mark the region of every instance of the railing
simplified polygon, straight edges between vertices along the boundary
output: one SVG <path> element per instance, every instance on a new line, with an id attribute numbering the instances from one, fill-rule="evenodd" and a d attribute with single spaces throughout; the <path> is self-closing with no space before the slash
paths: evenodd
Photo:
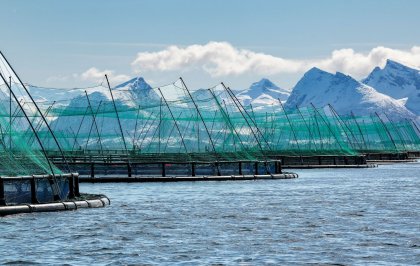
<path id="1" fill-rule="evenodd" d="M 221 161 L 209 163 L 197 162 L 173 162 L 169 161 L 163 162 L 157 160 L 154 162 L 130 162 L 130 163 L 118 161 L 69 161 L 68 163 L 73 170 L 78 172 L 81 177 L 88 177 L 92 178 L 105 176 L 122 177 L 131 177 L 135 176 L 150 177 L 155 177 L 159 176 L 163 177 L 172 176 L 207 176 L 212 175 L 216 176 L 227 175 L 239 175 L 278 174 L 282 173 L 281 164 L 281 160 L 259 161 L 229 161 L 227 162 Z M 57 160 L 53 162 L 58 168 L 62 167 L 64 163 Z"/>
<path id="2" fill-rule="evenodd" d="M 80 195 L 79 190 L 79 176 L 76 172 L 71 174 L 51 175 L 40 175 L 11 177 L 0 177 L 0 206 L 36 203 L 45 203 L 70 199 Z"/>

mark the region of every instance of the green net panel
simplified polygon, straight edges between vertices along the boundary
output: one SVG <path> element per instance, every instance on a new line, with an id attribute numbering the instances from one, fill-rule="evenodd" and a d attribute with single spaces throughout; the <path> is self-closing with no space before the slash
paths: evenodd
<path id="1" fill-rule="evenodd" d="M 113 103 L 109 87 L 102 85 L 85 89 L 79 89 L 76 97 L 63 98 L 55 102 L 44 101 L 39 103 L 40 108 L 49 123 L 54 135 L 43 125 L 33 103 L 25 102 L 30 118 L 37 127 L 38 133 L 49 153 L 59 153 L 53 135 L 57 139 L 62 149 L 68 156 L 125 155 L 145 161 L 171 161 L 178 162 L 200 161 L 204 162 L 250 160 L 264 160 L 277 156 L 352 155 L 371 153 L 395 153 L 420 150 L 420 135 L 415 123 L 409 120 L 393 121 L 382 115 L 375 114 L 362 116 L 336 114 L 332 106 L 318 107 L 310 106 L 285 110 L 280 102 L 267 106 L 243 106 L 231 91 L 222 84 L 206 89 L 190 90 L 181 79 L 171 84 L 146 91 L 138 91 L 121 87 L 112 88 Z M 29 140 L 30 132 L 24 127 L 17 127 L 15 137 Z M 16 112 L 12 115 L 17 122 L 23 119 L 21 112 Z M 3 106 L 7 109 L 7 96 L 3 100 Z M 4 118 L 6 123 L 9 115 L 6 109 Z M 32 139 L 32 145 L 36 146 Z"/>
<path id="2" fill-rule="evenodd" d="M 0 176 L 19 176 L 45 174 L 61 174 L 61 171 L 50 162 L 43 151 L 45 148 L 42 143 L 44 139 L 49 141 L 52 137 L 52 133 L 44 130 L 46 124 L 41 118 L 39 111 L 31 104 L 31 100 L 24 88 L 19 82 L 17 77 L 5 61 L 1 57 L 0 62 L 0 73 L 1 77 L 0 82 Z"/>
<path id="3" fill-rule="evenodd" d="M 190 92 L 181 80 L 172 84 L 153 89 L 149 98 L 143 99 L 136 97 L 132 91 L 113 90 L 116 99 L 114 104 L 109 97 L 110 93 L 106 88 L 101 86 L 93 88 L 94 92 L 89 92 L 65 103 L 44 103 L 43 108 L 45 115 L 51 122 L 51 127 L 64 150 L 71 154 L 104 153 L 126 153 L 136 156 L 158 155 L 162 159 L 173 161 L 215 161 L 252 160 L 265 158 L 263 150 L 269 150 L 269 145 L 265 142 L 256 125 L 248 122 L 244 115 L 243 108 L 230 98 L 224 98 L 220 95 L 226 91 L 218 87 Z M 50 147 L 51 140 L 46 139 L 46 144 Z M 47 133 L 43 130 L 40 134 Z"/>

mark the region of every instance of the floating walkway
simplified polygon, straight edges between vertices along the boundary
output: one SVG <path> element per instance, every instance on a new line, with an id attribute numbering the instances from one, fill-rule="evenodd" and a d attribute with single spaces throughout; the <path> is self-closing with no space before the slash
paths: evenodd
<path id="1" fill-rule="evenodd" d="M 369 163 L 374 164 L 387 164 L 404 163 L 417 163 L 418 161 L 418 159 L 404 159 L 402 160 L 368 160 Z"/>
<path id="2" fill-rule="evenodd" d="M 345 169 L 364 168 L 373 168 L 377 167 L 377 164 L 372 162 L 372 163 L 365 164 L 361 165 L 283 165 L 282 168 L 285 169 L 341 169 L 345 168 Z"/>
<path id="3" fill-rule="evenodd" d="M 129 177 L 107 176 L 99 177 L 95 178 L 85 177 L 79 177 L 79 182 L 90 183 L 132 183 L 139 182 L 137 183 L 158 182 L 179 182 L 212 181 L 234 181 L 257 180 L 280 179 L 291 179 L 298 178 L 298 174 L 294 173 L 281 173 L 283 174 L 261 175 L 243 175 L 221 176 L 184 176 L 162 177 L 160 176 L 156 177 Z"/>
<path id="4" fill-rule="evenodd" d="M 369 168 L 376 167 L 376 164 L 367 163 L 365 156 L 361 155 L 346 156 L 340 155 L 313 155 L 311 156 L 278 156 L 277 159 L 281 161 L 283 169 L 311 169 L 322 168 L 320 169 L 329 168 Z"/>
<path id="5" fill-rule="evenodd" d="M 87 198 L 85 199 L 78 199 L 60 202 L 49 203 L 39 204 L 26 204 L 10 206 L 0 206 L 0 216 L 24 213 L 43 212 L 65 211 L 72 210 L 76 210 L 82 208 L 99 208 L 104 207 L 110 204 L 110 200 L 106 196 L 102 195 L 94 195 L 84 194 L 82 198 Z"/>
<path id="6" fill-rule="evenodd" d="M 26 176 L 12 177 L 0 177 L 0 216 L 23 213 L 63 211 L 70 210 L 76 210 L 80 208 L 95 208 L 104 207 L 110 204 L 110 200 L 104 195 L 87 194 L 79 192 L 79 176 L 76 172 L 71 174 L 53 175 Z"/>
<path id="7" fill-rule="evenodd" d="M 341 155 L 297 156 L 282 156 L 268 155 L 272 158 L 266 161 L 213 161 L 201 162 L 197 161 L 193 162 L 189 161 L 160 161 L 160 155 L 153 155 L 148 159 L 136 157 L 125 156 L 121 154 L 110 155 L 95 154 L 97 155 L 73 156 L 68 157 L 68 164 L 83 177 L 83 183 L 86 179 L 105 178 L 112 178 L 116 177 L 127 182 L 160 182 L 171 176 L 183 177 L 187 176 L 195 179 L 199 179 L 203 176 L 242 176 L 276 175 L 282 173 L 281 169 L 303 169 L 326 168 L 371 168 L 377 165 L 366 162 L 366 157 L 362 155 L 345 156 Z M 52 161 L 59 167 L 63 167 L 66 163 L 58 156 L 51 156 Z M 134 178 L 141 181 L 130 181 Z M 154 177 L 153 181 L 149 181 L 150 177 Z M 148 178 L 143 181 L 143 177 Z M 182 158 L 182 154 L 178 157 Z"/>

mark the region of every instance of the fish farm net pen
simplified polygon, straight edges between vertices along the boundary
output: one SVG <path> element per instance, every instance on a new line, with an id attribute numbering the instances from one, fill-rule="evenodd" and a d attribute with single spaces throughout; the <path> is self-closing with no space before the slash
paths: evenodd
<path id="1" fill-rule="evenodd" d="M 279 101 L 270 105 L 262 106 L 244 105 L 224 83 L 206 89 L 190 90 L 182 78 L 168 85 L 147 89 L 130 88 L 123 84 L 111 89 L 109 82 L 86 88 L 69 89 L 69 97 L 62 96 L 54 101 L 41 100 L 36 102 L 29 92 L 34 85 L 24 85 L 3 56 L 0 62 L 1 75 L 0 114 L 0 175 L 9 176 L 48 174 L 55 175 L 72 172 L 72 162 L 84 162 L 127 163 L 129 173 L 132 169 L 130 163 L 213 163 L 220 173 L 220 162 L 266 162 L 282 159 L 286 156 L 299 158 L 311 156 L 360 156 L 372 154 L 403 154 L 420 151 L 420 133 L 415 122 L 408 120 L 393 121 L 384 114 L 357 115 L 337 113 L 332 105 L 322 106 L 286 107 Z"/>
<path id="2" fill-rule="evenodd" d="M 420 150 L 419 134 L 413 122 L 408 120 L 392 121 L 385 116 L 377 115 L 355 116 L 354 114 L 338 115 L 331 106 L 319 108 L 314 106 L 284 109 L 281 104 L 270 106 L 262 110 L 251 106 L 239 106 L 234 98 L 220 85 L 212 88 L 192 91 L 189 95 L 182 82 L 177 81 L 173 84 L 150 90 L 148 97 L 141 97 L 132 91 L 114 89 L 113 93 L 117 96 L 114 104 L 111 98 L 107 98 L 106 87 L 99 86 L 92 89 L 88 97 L 81 95 L 73 99 L 55 104 L 44 102 L 40 105 L 51 125 L 52 130 L 65 154 L 89 154 L 97 152 L 108 154 L 148 155 L 153 154 L 160 158 L 175 156 L 174 160 L 190 161 L 192 155 L 203 154 L 211 157 L 215 160 L 260 160 L 266 158 L 267 154 L 298 156 L 321 155 L 351 155 L 371 153 L 395 153 Z M 44 141 L 49 152 L 55 152 L 53 140 L 45 127 L 39 129 L 39 134 Z M 122 136 L 121 129 L 124 133 L 127 149 L 126 153 Z M 35 115 L 31 115 L 34 122 L 40 119 Z M 27 108 L 32 109 L 31 104 L 27 102 Z M 122 126 L 120 130 L 118 120 Z"/>

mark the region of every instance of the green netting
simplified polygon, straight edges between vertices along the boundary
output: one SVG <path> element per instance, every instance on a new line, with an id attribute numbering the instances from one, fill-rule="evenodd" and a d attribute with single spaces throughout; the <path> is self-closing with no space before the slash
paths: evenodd
<path id="1" fill-rule="evenodd" d="M 375 114 L 363 116 L 345 115 L 338 115 L 331 106 L 316 108 L 314 106 L 284 110 L 280 102 L 269 106 L 242 106 L 230 90 L 222 84 L 209 89 L 189 90 L 181 79 L 172 84 L 151 89 L 145 97 L 144 92 L 123 88 L 116 88 L 111 91 L 116 100 L 114 106 L 109 88 L 102 85 L 81 91 L 77 98 L 53 102 L 42 102 L 41 108 L 62 148 L 68 155 L 107 154 L 126 154 L 147 160 L 178 161 L 212 161 L 263 160 L 271 156 L 291 155 L 295 156 L 326 155 L 353 155 L 367 153 L 394 153 L 420 150 L 420 141 L 418 129 L 412 120 L 392 121 L 385 116 Z M 39 127 L 39 134 L 50 153 L 58 150 L 50 133 L 45 127 Z M 31 117 L 35 122 L 39 120 L 39 114 L 31 113 Z M 26 103 L 28 111 L 35 109 L 30 103 Z M 18 118 L 22 115 L 18 113 L 13 116 Z"/>
<path id="2" fill-rule="evenodd" d="M 42 148 L 42 142 L 38 140 L 38 130 L 42 131 L 45 127 L 45 121 L 41 120 L 39 115 L 39 111 L 28 103 L 32 101 L 16 75 L 1 55 L 0 60 L 0 176 L 23 176 L 45 174 L 61 174 L 61 171 L 48 160 Z M 47 139 L 51 138 L 51 132 L 48 134 L 44 134 Z"/>
<path id="3" fill-rule="evenodd" d="M 106 96 L 106 88 L 98 87 L 93 90 L 105 92 L 104 94 L 92 93 L 81 95 L 78 99 L 61 106 L 48 107 L 44 105 L 45 114 L 51 122 L 51 126 L 63 149 L 70 152 L 100 152 L 123 151 L 135 154 L 158 154 L 162 158 L 173 160 L 196 160 L 198 155 L 208 160 L 253 160 L 264 157 L 263 151 L 268 150 L 269 146 L 261 141 L 255 126 L 247 124 L 241 113 L 241 107 L 234 104 L 232 100 L 227 103 L 225 99 L 221 99 L 218 88 L 189 92 L 181 80 L 173 84 L 159 88 L 153 89 L 154 98 L 136 100 L 131 91 L 113 91 L 118 96 L 115 105 Z"/>
<path id="4" fill-rule="evenodd" d="M 392 153 L 412 151 L 418 151 L 420 148 L 420 142 L 419 133 L 414 122 L 408 120 L 396 121 L 392 121 L 385 117 L 383 118 L 376 114 L 364 117 L 360 116 L 350 116 L 342 118 L 343 123 L 351 136 L 353 145 L 358 152 L 363 153 Z"/>

